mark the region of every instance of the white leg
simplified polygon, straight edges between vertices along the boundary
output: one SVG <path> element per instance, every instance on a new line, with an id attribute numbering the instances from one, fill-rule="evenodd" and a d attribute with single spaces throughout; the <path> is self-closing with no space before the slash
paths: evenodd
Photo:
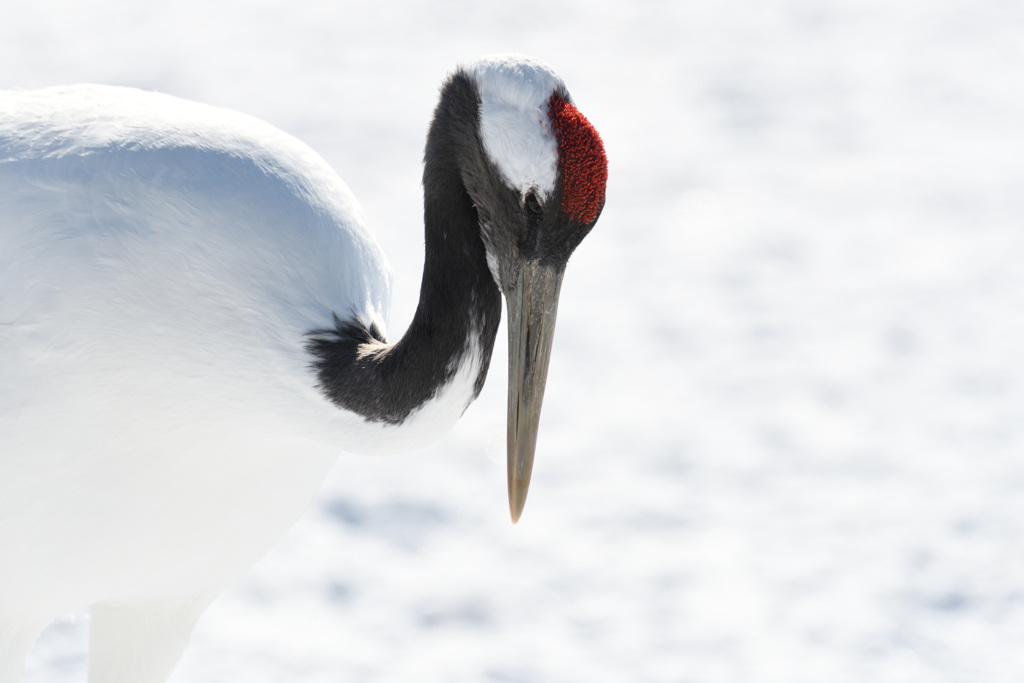
<path id="1" fill-rule="evenodd" d="M 197 619 L 211 601 L 203 599 L 136 602 L 107 602 L 91 606 L 90 647 L 88 663 L 88 683 L 164 683 L 179 660 L 186 646 Z"/>
<path id="2" fill-rule="evenodd" d="M 33 625 L 0 623 L 0 683 L 17 683 L 21 675 L 27 655 L 37 639 L 43 627 Z"/>

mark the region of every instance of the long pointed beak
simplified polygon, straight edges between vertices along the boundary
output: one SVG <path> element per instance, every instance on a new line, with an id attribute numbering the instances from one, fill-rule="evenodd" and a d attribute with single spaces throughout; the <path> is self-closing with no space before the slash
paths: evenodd
<path id="1" fill-rule="evenodd" d="M 514 289 L 506 292 L 509 338 L 508 426 L 507 440 L 508 491 L 512 523 L 518 522 L 524 508 L 531 477 L 540 415 L 555 327 L 558 300 L 564 271 L 532 261 L 526 261 L 521 271 Z"/>

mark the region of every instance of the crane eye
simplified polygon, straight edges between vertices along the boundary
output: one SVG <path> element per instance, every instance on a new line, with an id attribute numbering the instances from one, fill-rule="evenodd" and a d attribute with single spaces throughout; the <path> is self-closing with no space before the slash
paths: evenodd
<path id="1" fill-rule="evenodd" d="M 529 216 L 533 219 L 540 219 L 543 215 L 543 208 L 538 198 L 534 192 L 530 192 L 525 196 L 524 205 Z"/>

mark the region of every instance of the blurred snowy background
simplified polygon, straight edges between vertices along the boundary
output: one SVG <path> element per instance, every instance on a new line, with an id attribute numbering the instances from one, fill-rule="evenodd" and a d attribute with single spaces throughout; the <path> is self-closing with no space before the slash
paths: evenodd
<path id="1" fill-rule="evenodd" d="M 403 330 L 414 308 L 422 259 L 420 164 L 426 128 L 441 80 L 460 61 L 491 52 L 524 51 L 554 64 L 605 141 L 611 165 L 607 207 L 600 223 L 572 260 L 565 283 L 531 498 L 519 526 L 508 524 L 504 462 L 504 331 L 486 392 L 448 439 L 428 451 L 381 459 L 344 456 L 303 522 L 205 615 L 173 682 L 706 682 L 1024 681 L 1024 11 L 1018 1 L 678 2 L 297 2 L 1 1 L 0 87 L 28 88 L 85 81 L 132 85 L 241 110 L 267 120 L 317 148 L 351 186 L 396 270 L 391 332 Z M 88 618 L 77 612 L 53 624 L 32 654 L 25 680 L 34 683 L 83 680 Z"/>

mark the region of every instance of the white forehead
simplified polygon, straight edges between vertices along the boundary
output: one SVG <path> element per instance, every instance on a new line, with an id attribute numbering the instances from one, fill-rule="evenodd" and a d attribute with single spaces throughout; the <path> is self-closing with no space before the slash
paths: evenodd
<path id="1" fill-rule="evenodd" d="M 555 91 L 566 93 L 564 82 L 548 65 L 531 57 L 512 54 L 485 57 L 465 67 L 465 71 L 475 80 L 481 100 L 480 109 L 480 124 L 482 141 L 486 152 L 510 187 L 521 194 L 535 188 L 546 200 L 553 193 L 557 175 L 557 144 L 548 119 L 549 99 Z"/>

